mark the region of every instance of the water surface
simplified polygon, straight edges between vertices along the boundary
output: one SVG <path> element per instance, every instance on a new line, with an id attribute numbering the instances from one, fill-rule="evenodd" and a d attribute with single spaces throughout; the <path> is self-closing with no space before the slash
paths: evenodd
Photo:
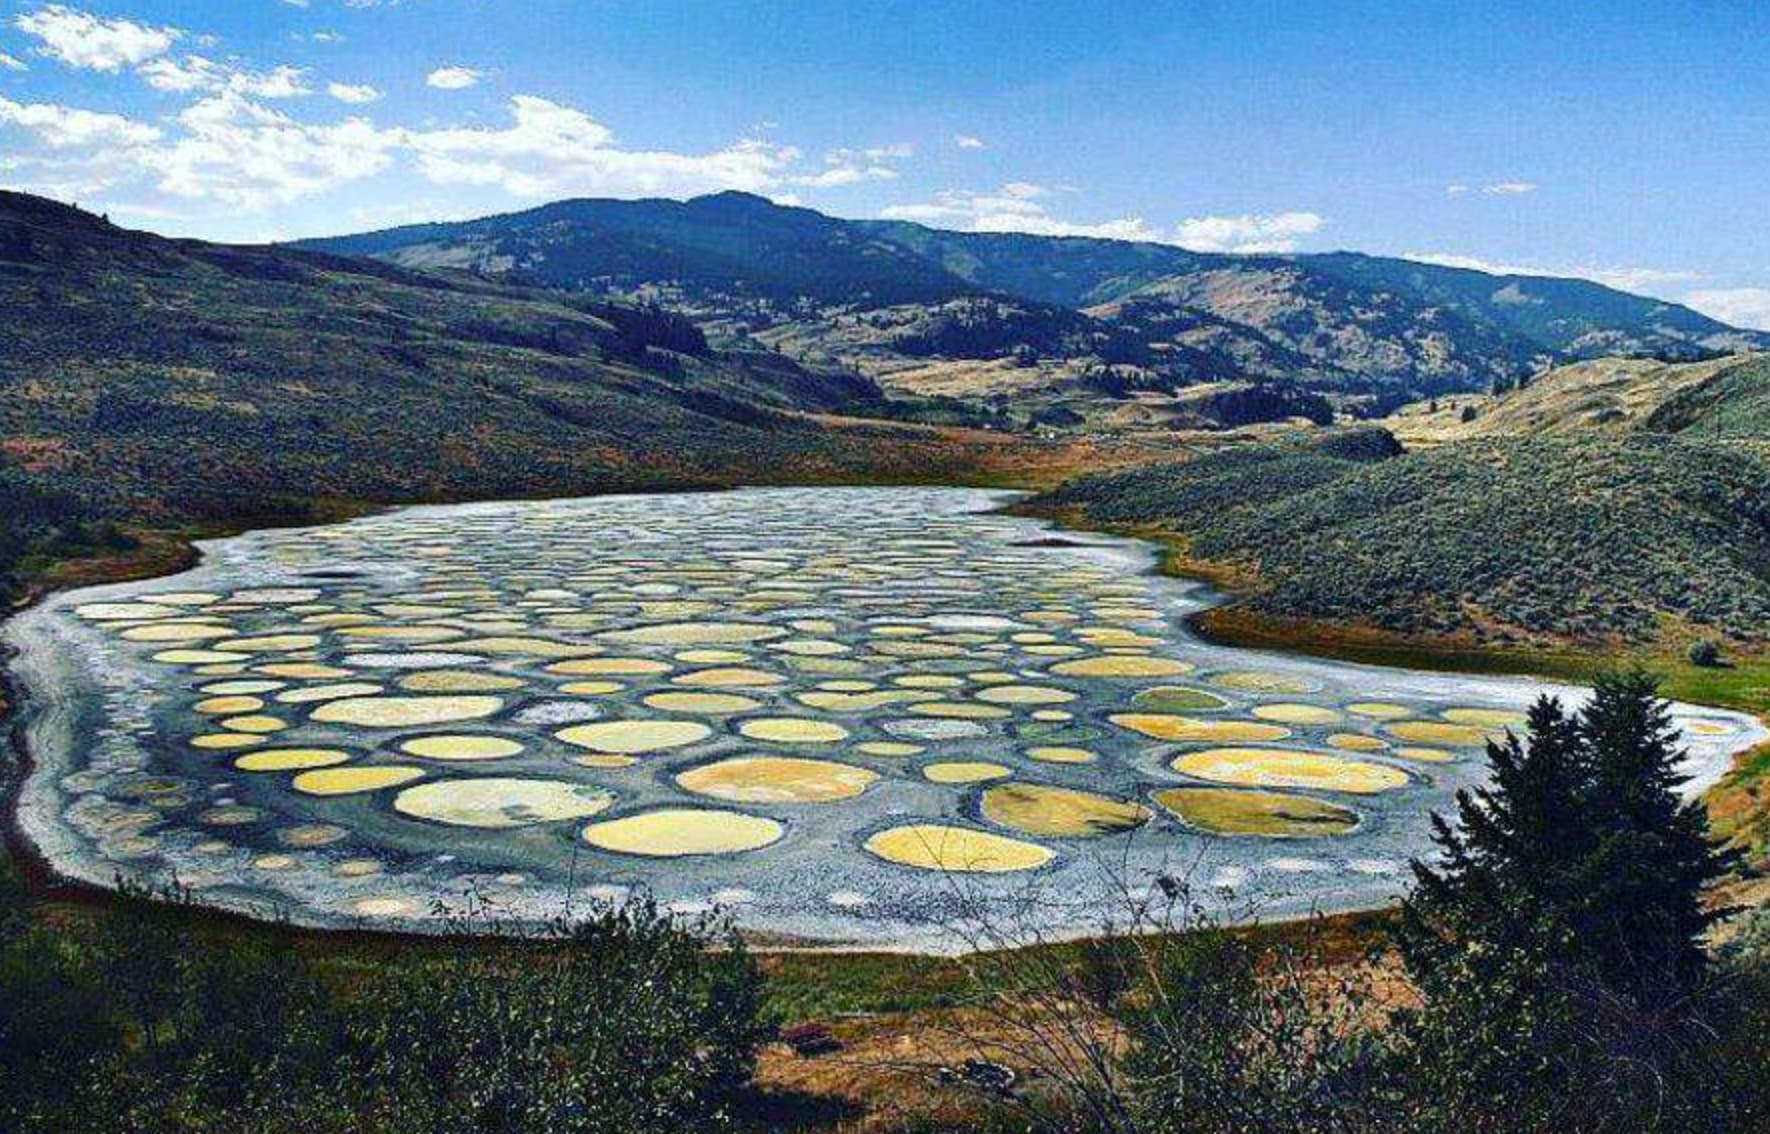
<path id="1" fill-rule="evenodd" d="M 1210 600 L 1201 584 L 1153 575 L 1149 548 L 1129 541 L 1054 533 L 1039 521 L 993 514 L 1003 494 L 923 488 L 771 490 L 414 508 L 321 528 L 256 532 L 206 544 L 202 566 L 176 577 L 61 594 L 10 624 L 36 770 L 23 793 L 21 823 L 59 871 L 102 883 L 121 874 L 178 879 L 210 903 L 314 923 L 419 927 L 470 900 L 536 919 L 643 889 L 684 912 L 719 907 L 767 938 L 926 948 L 952 947 L 951 929 L 984 913 L 1029 920 L 1042 934 L 1084 933 L 1162 876 L 1183 876 L 1217 903 L 1272 915 L 1373 904 L 1399 891 L 1407 857 L 1424 849 L 1427 813 L 1482 777 L 1481 747 L 1546 687 L 1520 682 L 1384 670 L 1208 646 L 1186 633 L 1182 619 Z M 1699 788 L 1763 732 L 1750 717 L 1679 707 Z"/>

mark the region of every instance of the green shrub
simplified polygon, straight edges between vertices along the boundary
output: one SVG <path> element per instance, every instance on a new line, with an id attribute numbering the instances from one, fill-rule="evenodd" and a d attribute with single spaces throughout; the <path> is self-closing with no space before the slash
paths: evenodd
<path id="1" fill-rule="evenodd" d="M 764 1035 L 759 971 L 727 927 L 709 920 L 681 924 L 645 899 L 555 924 L 531 940 L 490 912 L 459 920 L 446 943 L 421 943 L 341 974 L 284 928 L 217 929 L 179 890 L 127 891 L 118 906 L 77 931 L 50 930 L 33 917 L 17 885 L 0 887 L 0 1129 L 35 1134 L 179 1132 L 518 1134 L 524 1132 L 716 1131 L 727 1127 Z"/>

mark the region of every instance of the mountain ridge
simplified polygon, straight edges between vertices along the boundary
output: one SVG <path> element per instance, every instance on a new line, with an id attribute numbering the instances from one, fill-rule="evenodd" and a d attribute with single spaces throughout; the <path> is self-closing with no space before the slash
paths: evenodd
<path id="1" fill-rule="evenodd" d="M 1298 381 L 1353 393 L 1473 391 L 1586 356 L 1633 354 L 1696 359 L 1720 351 L 1770 348 L 1770 335 L 1734 328 L 1683 306 L 1571 278 L 1501 275 L 1353 252 L 1241 255 L 1093 237 L 961 232 L 895 220 L 847 220 L 737 191 L 685 200 L 579 198 L 462 222 L 428 224 L 298 242 L 297 247 L 371 256 L 414 267 L 462 269 L 523 282 L 663 303 L 728 334 L 773 330 L 810 352 L 867 367 L 846 356 L 832 320 L 839 314 L 967 299 L 1007 301 L 1024 327 L 1027 304 L 1082 314 L 1102 324 L 1101 341 L 1122 342 L 1127 328 L 1146 345 L 1135 357 L 1086 358 L 1090 364 L 1130 367 L 1139 379 L 1166 386 L 1227 379 Z M 1051 333 L 1032 331 L 1024 345 L 986 334 L 992 354 L 953 358 L 1026 356 L 1057 364 L 1075 357 L 1035 349 Z M 1052 366 L 1054 381 L 1072 380 L 1077 367 Z"/>

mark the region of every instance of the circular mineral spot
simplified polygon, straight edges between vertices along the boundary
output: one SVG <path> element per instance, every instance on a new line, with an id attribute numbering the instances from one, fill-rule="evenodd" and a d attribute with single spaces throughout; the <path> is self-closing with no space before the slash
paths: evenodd
<path id="1" fill-rule="evenodd" d="M 1312 679 L 1290 674 L 1267 671 L 1234 671 L 1217 674 L 1209 680 L 1222 687 L 1250 692 L 1280 694 L 1307 694 L 1317 692 L 1320 688 L 1320 683 Z"/>
<path id="2" fill-rule="evenodd" d="M 909 674 L 893 678 L 893 683 L 906 688 L 927 689 L 943 689 L 963 686 L 965 682 L 961 677 L 945 674 Z"/>
<path id="3" fill-rule="evenodd" d="M 623 691 L 626 687 L 625 683 L 609 680 L 589 680 L 563 683 L 558 688 L 559 693 L 575 696 L 602 696 Z"/>
<path id="4" fill-rule="evenodd" d="M 1396 719 L 1409 716 L 1412 711 L 1407 706 L 1384 702 L 1357 702 L 1346 706 L 1347 711 L 1355 715 L 1382 720 Z"/>
<path id="5" fill-rule="evenodd" d="M 287 722 L 275 717 L 259 715 L 246 715 L 226 718 L 219 723 L 225 728 L 237 732 L 264 734 L 281 731 L 289 727 Z"/>
<path id="6" fill-rule="evenodd" d="M 207 715 L 223 715 L 252 712 L 263 707 L 264 703 L 260 698 L 254 696 L 236 695 L 213 697 L 200 701 L 193 706 L 193 711 Z"/>
<path id="7" fill-rule="evenodd" d="M 727 665 L 740 664 L 749 660 L 750 655 L 741 651 L 725 649 L 690 649 L 673 654 L 674 659 L 687 664 L 700 665 Z"/>
<path id="8" fill-rule="evenodd" d="M 348 639 L 399 642 L 414 644 L 434 644 L 464 638 L 467 634 L 463 630 L 434 626 L 376 625 L 359 625 L 340 628 L 337 634 Z"/>
<path id="9" fill-rule="evenodd" d="M 204 666 L 246 661 L 249 655 L 214 650 L 194 649 L 168 649 L 153 654 L 152 659 L 156 662 L 164 664 Z M 230 672 L 238 672 L 237 667 Z"/>
<path id="10" fill-rule="evenodd" d="M 579 766 L 593 769 L 616 770 L 630 767 L 638 763 L 638 757 L 626 755 L 596 753 L 573 758 L 573 763 Z"/>
<path id="11" fill-rule="evenodd" d="M 564 820 L 586 818 L 606 810 L 613 802 L 612 793 L 594 786 L 553 780 L 513 778 L 477 778 L 440 780 L 405 789 L 394 798 L 393 808 L 401 814 L 445 825 L 489 829 L 508 829 Z"/>
<path id="12" fill-rule="evenodd" d="M 1224 697 L 1206 690 L 1180 686 L 1157 686 L 1139 692 L 1132 697 L 1132 706 L 1146 711 L 1167 713 L 1222 710 L 1230 704 Z"/>
<path id="13" fill-rule="evenodd" d="M 840 642 L 821 639 L 790 639 L 769 644 L 768 649 L 795 655 L 813 657 L 838 655 L 852 652 L 852 647 Z"/>
<path id="14" fill-rule="evenodd" d="M 406 766 L 360 766 L 327 768 L 303 772 L 292 779 L 291 785 L 296 791 L 315 796 L 338 796 L 376 791 L 412 781 L 425 775 L 422 769 Z"/>
<path id="15" fill-rule="evenodd" d="M 620 755 L 636 755 L 684 746 L 706 739 L 713 732 L 706 724 L 693 721 L 661 720 L 624 720 L 589 723 L 566 728 L 555 734 L 561 741 L 601 753 Z"/>
<path id="16" fill-rule="evenodd" d="M 282 829 L 277 832 L 277 838 L 283 845 L 294 848 L 309 849 L 333 844 L 346 838 L 349 832 L 345 828 L 330 824 L 302 824 Z"/>
<path id="17" fill-rule="evenodd" d="M 357 682 L 332 684 L 292 689 L 277 694 L 276 698 L 279 702 L 293 704 L 315 703 L 351 697 L 371 696 L 383 692 L 383 687 L 374 683 Z"/>
<path id="18" fill-rule="evenodd" d="M 740 733 L 749 739 L 778 743 L 796 743 L 817 744 L 834 743 L 849 738 L 848 730 L 834 723 L 800 718 L 761 718 L 743 721 L 739 726 Z"/>
<path id="19" fill-rule="evenodd" d="M 415 906 L 410 900 L 394 897 L 360 899 L 350 906 L 354 913 L 367 917 L 397 917 L 411 913 Z M 345 875 L 349 877 L 360 877 L 379 872 L 379 863 L 369 863 L 374 869 L 358 874 Z"/>
<path id="20" fill-rule="evenodd" d="M 523 682 L 519 679 L 499 674 L 452 670 L 424 670 L 403 675 L 398 681 L 399 687 L 407 691 L 422 693 L 479 693 L 498 692 L 522 688 Z"/>
<path id="21" fill-rule="evenodd" d="M 865 755 L 886 758 L 899 758 L 915 756 L 926 750 L 923 746 L 909 743 L 892 741 L 869 741 L 856 745 L 856 750 Z"/>
<path id="22" fill-rule="evenodd" d="M 594 824 L 581 833 L 584 841 L 596 848 L 617 853 L 649 857 L 679 857 L 730 854 L 760 849 L 780 840 L 786 829 L 778 821 L 736 812 L 691 808 L 665 808 Z"/>
<path id="23" fill-rule="evenodd" d="M 301 680 L 329 680 L 347 677 L 351 675 L 350 671 L 336 667 L 314 663 L 296 662 L 272 663 L 255 666 L 254 671 L 268 676 Z"/>
<path id="24" fill-rule="evenodd" d="M 147 623 L 124 630 L 120 636 L 127 641 L 153 643 L 198 642 L 229 637 L 235 633 L 232 627 L 198 623 Z"/>
<path id="25" fill-rule="evenodd" d="M 989 822 L 1038 837 L 1065 838 L 1099 837 L 1136 829 L 1148 821 L 1151 812 L 1140 804 L 1082 791 L 1045 785 L 1017 783 L 996 786 L 985 790 L 980 805 L 980 813 Z"/>
<path id="26" fill-rule="evenodd" d="M 231 638 L 214 644 L 216 649 L 247 653 L 274 653 L 309 649 L 320 644 L 322 639 L 318 635 L 298 634 L 282 634 L 256 637 Z"/>
<path id="27" fill-rule="evenodd" d="M 354 697 L 323 703 L 311 715 L 315 721 L 379 728 L 407 728 L 487 717 L 498 711 L 503 705 L 502 699 L 496 696 L 442 695 L 405 697 L 393 696 Z"/>
<path id="28" fill-rule="evenodd" d="M 876 857 L 893 864 L 934 871 L 976 873 L 1004 873 L 1036 869 L 1051 861 L 1055 854 L 1048 848 L 974 829 L 941 824 L 914 824 L 881 831 L 868 838 L 862 846 Z"/>
<path id="29" fill-rule="evenodd" d="M 1196 667 L 1189 663 L 1167 658 L 1138 655 L 1111 655 L 1077 659 L 1058 663 L 1051 668 L 1052 673 L 1064 676 L 1118 678 L 1155 678 L 1176 676 L 1190 672 Z"/>
<path id="30" fill-rule="evenodd" d="M 202 749 L 225 750 L 254 746 L 265 742 L 266 736 L 244 733 L 225 732 L 199 735 L 192 738 L 190 742 L 193 747 Z"/>
<path id="31" fill-rule="evenodd" d="M 750 803 L 825 803 L 858 797 L 879 778 L 876 773 L 864 768 L 828 761 L 765 756 L 732 758 L 690 769 L 676 776 L 677 783 L 687 791 L 731 802 Z"/>
<path id="32" fill-rule="evenodd" d="M 1376 737 L 1360 733 L 1334 733 L 1327 737 L 1326 742 L 1330 747 L 1347 751 L 1366 752 L 1384 751 L 1389 747 L 1386 742 Z"/>
<path id="33" fill-rule="evenodd" d="M 572 658 L 602 653 L 600 646 L 569 643 L 543 638 L 512 636 L 494 636 L 453 641 L 439 648 L 453 652 L 538 658 Z"/>
<path id="34" fill-rule="evenodd" d="M 753 643 L 784 637 L 789 632 L 767 624 L 728 622 L 684 622 L 680 623 L 666 623 L 636 628 L 604 632 L 597 636 L 605 640 L 623 644 L 679 646 L 703 646 Z"/>
<path id="35" fill-rule="evenodd" d="M 1031 759 L 1046 763 L 1065 764 L 1086 764 L 1095 762 L 1098 756 L 1088 749 L 1066 746 L 1035 746 L 1027 749 L 1025 754 Z"/>
<path id="36" fill-rule="evenodd" d="M 761 707 L 761 703 L 751 698 L 733 694 L 686 692 L 661 692 L 646 696 L 643 701 L 647 707 L 663 711 L 721 715 L 751 711 Z"/>
<path id="37" fill-rule="evenodd" d="M 1251 710 L 1251 715 L 1262 720 L 1295 725 L 1323 725 L 1336 723 L 1341 720 L 1341 714 L 1335 710 L 1309 704 L 1277 703 L 1257 706 Z"/>
<path id="38" fill-rule="evenodd" d="M 1275 724 L 1235 720 L 1202 720 L 1183 716 L 1162 714 L 1113 714 L 1108 719 L 1115 725 L 1158 740 L 1174 742 L 1268 742 L 1283 739 L 1290 735 L 1289 729 Z"/>
<path id="39" fill-rule="evenodd" d="M 961 784 L 1005 778 L 1012 775 L 1011 769 L 1001 764 L 977 761 L 952 761 L 930 764 L 921 769 L 924 778 L 933 783 L 946 784 Z"/>
<path id="40" fill-rule="evenodd" d="M 984 720 L 1005 718 L 1012 714 L 1009 710 L 993 706 L 965 702 L 929 701 L 911 704 L 907 708 L 908 712 L 921 716 L 963 720 Z"/>
<path id="41" fill-rule="evenodd" d="M 1260 787 L 1288 787 L 1362 794 L 1371 794 L 1401 788 L 1410 782 L 1406 772 L 1383 765 L 1320 752 L 1280 749 L 1247 748 L 1215 748 L 1176 756 L 1171 765 L 1177 771 L 1196 778 L 1226 784 Z"/>
<path id="42" fill-rule="evenodd" d="M 1525 714 L 1511 710 L 1460 707 L 1446 709 L 1440 714 L 1443 719 L 1453 723 L 1473 726 L 1486 729 L 1498 730 L 1523 728 L 1527 722 Z"/>
<path id="43" fill-rule="evenodd" d="M 1692 735 L 1705 736 L 1722 736 L 1729 735 L 1737 731 L 1737 726 L 1727 721 L 1696 719 L 1685 722 L 1684 728 Z"/>
<path id="44" fill-rule="evenodd" d="M 222 805 L 207 810 L 197 817 L 205 825 L 226 827 L 247 825 L 256 822 L 260 816 L 260 812 L 255 808 L 237 805 Z"/>
<path id="45" fill-rule="evenodd" d="M 1450 762 L 1456 759 L 1454 753 L 1443 749 L 1417 746 L 1404 746 L 1393 749 L 1391 754 L 1396 757 L 1410 761 L 1434 763 Z"/>
<path id="46" fill-rule="evenodd" d="M 775 673 L 745 667 L 719 667 L 694 671 L 682 674 L 672 679 L 676 684 L 692 686 L 723 687 L 761 687 L 782 684 L 786 679 Z"/>
<path id="47" fill-rule="evenodd" d="M 562 676 L 636 676 L 668 673 L 673 668 L 670 664 L 653 659 L 625 657 L 594 657 L 573 659 L 548 665 L 545 670 L 549 673 Z"/>
<path id="48" fill-rule="evenodd" d="M 1068 690 L 1049 687 L 1015 684 L 1005 684 L 988 687 L 975 694 L 978 700 L 1001 705 L 1033 705 L 1065 703 L 1076 699 L 1078 695 Z"/>
<path id="49" fill-rule="evenodd" d="M 295 771 L 327 767 L 348 762 L 352 755 L 344 750 L 317 748 L 284 748 L 263 750 L 238 757 L 233 763 L 237 769 L 249 772 L 272 772 Z"/>
<path id="50" fill-rule="evenodd" d="M 213 683 L 202 687 L 201 692 L 211 696 L 256 696 L 283 688 L 286 683 L 281 681 L 267 680 L 242 680 Z"/>
<path id="51" fill-rule="evenodd" d="M 937 693 L 904 689 L 849 693 L 825 691 L 812 691 L 794 695 L 797 700 L 808 707 L 834 712 L 849 713 L 868 712 L 888 705 L 938 699 Z"/>
<path id="52" fill-rule="evenodd" d="M 1154 792 L 1154 800 L 1190 827 L 1210 834 L 1230 836 L 1309 837 L 1345 834 L 1356 828 L 1360 816 L 1350 809 L 1310 798 L 1274 792 L 1200 788 L 1175 788 Z"/>
<path id="53" fill-rule="evenodd" d="M 1403 720 L 1390 723 L 1383 727 L 1389 734 L 1400 740 L 1429 745 L 1445 745 L 1453 747 L 1478 747 L 1485 744 L 1490 734 L 1490 730 L 1475 726 L 1445 722 L 1418 720 Z"/>
<path id="54" fill-rule="evenodd" d="M 436 735 L 410 739 L 402 742 L 399 747 L 406 754 L 427 759 L 446 761 L 475 761 L 507 758 L 520 754 L 524 748 L 522 743 L 505 737 L 482 735 Z"/>

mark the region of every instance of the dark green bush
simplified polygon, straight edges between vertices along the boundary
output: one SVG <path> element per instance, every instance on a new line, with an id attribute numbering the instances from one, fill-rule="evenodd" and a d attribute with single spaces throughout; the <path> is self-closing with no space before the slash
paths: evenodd
<path id="1" fill-rule="evenodd" d="M 409 1133 L 716 1131 L 727 1127 L 764 1035 L 759 972 L 729 929 L 711 920 L 681 924 L 644 899 L 560 923 L 537 939 L 517 938 L 514 929 L 485 912 L 460 920 L 452 937 L 340 972 L 279 928 L 218 930 L 177 891 L 127 893 L 115 909 L 76 931 L 48 928 L 34 917 L 16 884 L 0 892 L 0 1129 L 41 1134 L 134 1132 Z"/>

